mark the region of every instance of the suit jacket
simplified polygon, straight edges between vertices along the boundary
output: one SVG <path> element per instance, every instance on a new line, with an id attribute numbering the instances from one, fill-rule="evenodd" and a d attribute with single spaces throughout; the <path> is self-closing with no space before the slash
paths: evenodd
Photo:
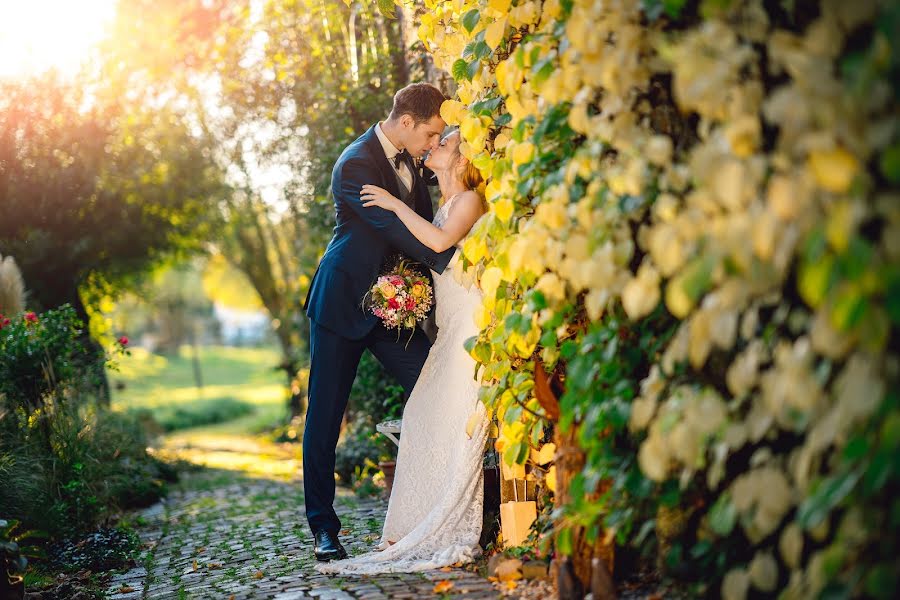
<path id="1" fill-rule="evenodd" d="M 399 251 L 438 273 L 443 272 L 455 252 L 454 247 L 438 254 L 420 243 L 407 229 L 394 213 L 378 207 L 363 207 L 359 195 L 364 184 L 378 185 L 399 198 L 400 194 L 395 172 L 385 155 L 373 126 L 344 150 L 334 166 L 331 185 L 336 213 L 336 224 L 334 232 L 311 283 L 304 307 L 309 318 L 316 323 L 348 339 L 360 339 L 366 336 L 380 320 L 370 312 L 362 308 L 362 300 L 376 279 L 387 257 Z M 413 193 L 416 212 L 428 221 L 433 220 L 433 211 L 425 179 L 414 170 Z"/>

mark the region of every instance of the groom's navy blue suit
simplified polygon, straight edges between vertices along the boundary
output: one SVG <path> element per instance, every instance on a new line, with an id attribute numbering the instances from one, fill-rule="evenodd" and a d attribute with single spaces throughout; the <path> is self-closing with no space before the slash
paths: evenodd
<path id="1" fill-rule="evenodd" d="M 406 335 L 399 341 L 396 332 L 389 332 L 371 312 L 362 310 L 362 299 L 376 279 L 387 256 L 399 251 L 440 274 L 452 258 L 454 248 L 438 254 L 419 242 L 392 212 L 376 207 L 362 207 L 360 188 L 367 184 L 378 185 L 400 198 L 398 181 L 373 127 L 344 150 L 333 169 L 332 186 L 336 215 L 334 233 L 311 283 L 305 306 L 311 322 L 309 399 L 303 443 L 304 490 L 307 519 L 313 532 L 325 530 L 335 533 L 340 529 L 340 522 L 333 509 L 335 448 L 348 398 L 362 352 L 368 348 L 409 393 L 413 389 L 431 346 L 423 332 L 417 328 L 411 341 L 405 347 Z M 410 196 L 417 213 L 430 222 L 434 216 L 425 181 L 412 168 L 414 180 Z"/>

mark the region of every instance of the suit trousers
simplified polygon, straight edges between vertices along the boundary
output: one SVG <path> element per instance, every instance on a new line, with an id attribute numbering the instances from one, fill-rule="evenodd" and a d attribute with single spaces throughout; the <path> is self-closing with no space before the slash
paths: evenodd
<path id="1" fill-rule="evenodd" d="M 431 342 L 422 330 L 416 326 L 412 339 L 406 344 L 409 334 L 408 330 L 402 330 L 398 341 L 397 330 L 387 330 L 380 322 L 364 338 L 357 340 L 348 339 L 312 321 L 310 327 L 310 347 L 311 359 L 309 381 L 309 395 L 303 442 L 303 471 L 304 491 L 307 520 L 313 533 L 325 530 L 336 534 L 342 526 L 333 508 L 335 493 L 335 450 L 344 414 L 362 353 L 368 349 L 404 389 L 408 398 L 414 387 L 429 352 Z"/>

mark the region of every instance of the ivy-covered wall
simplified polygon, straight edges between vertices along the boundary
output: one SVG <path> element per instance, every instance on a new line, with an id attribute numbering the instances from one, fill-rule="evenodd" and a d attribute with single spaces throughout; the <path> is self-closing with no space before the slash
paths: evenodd
<path id="1" fill-rule="evenodd" d="M 584 456 L 583 465 L 568 486 L 556 523 L 557 552 L 571 552 L 571 530 L 580 528 L 595 537 L 612 533 L 618 545 L 643 550 L 676 575 L 702 574 L 701 587 L 730 599 L 763 593 L 801 599 L 830 591 L 887 597 L 897 587 L 900 461 L 900 399 L 897 392 L 900 309 L 900 111 L 897 104 L 900 7 L 890 1 L 566 0 L 426 0 L 418 34 L 439 67 L 451 73 L 460 87 L 441 114 L 464 135 L 463 151 L 485 175 L 490 214 L 466 243 L 459 278 L 477 279 L 485 293 L 484 306 L 474 317 L 483 331 L 466 346 L 481 365 L 484 402 L 502 421 L 499 444 L 507 463 L 529 463 L 552 427 L 573 437 Z M 534 370 L 543 368 L 562 385 L 558 419 L 537 399 Z M 532 472 L 548 489 L 556 487 L 557 467 L 535 466 Z"/>

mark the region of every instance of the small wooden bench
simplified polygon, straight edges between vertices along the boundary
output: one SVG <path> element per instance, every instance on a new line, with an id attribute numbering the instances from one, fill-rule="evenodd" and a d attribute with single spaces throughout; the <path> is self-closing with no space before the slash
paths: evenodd
<path id="1" fill-rule="evenodd" d="M 401 431 L 402 419 L 398 419 L 392 420 L 385 421 L 376 425 L 376 430 L 380 433 L 384 434 L 387 437 L 399 447 L 399 440 L 396 436 L 400 434 Z"/>

